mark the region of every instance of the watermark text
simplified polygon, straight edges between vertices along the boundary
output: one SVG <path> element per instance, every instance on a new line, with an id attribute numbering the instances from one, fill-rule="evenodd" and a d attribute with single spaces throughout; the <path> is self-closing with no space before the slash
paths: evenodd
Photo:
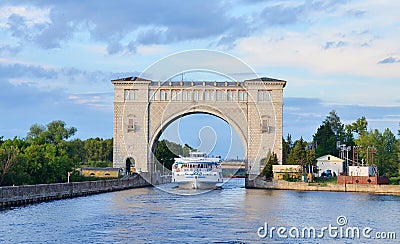
<path id="1" fill-rule="evenodd" d="M 293 227 L 275 226 L 271 226 L 266 222 L 258 228 L 257 233 L 258 237 L 265 239 L 266 238 L 272 239 L 275 238 L 290 239 L 288 238 L 297 239 L 314 239 L 331 238 L 362 239 L 360 238 L 371 239 L 391 240 L 397 239 L 396 232 L 381 232 L 375 231 L 370 227 L 364 227 L 348 226 L 348 219 L 344 216 L 339 216 L 336 220 L 336 224 L 330 224 L 327 226 L 317 228 L 312 226 L 302 227 Z"/>

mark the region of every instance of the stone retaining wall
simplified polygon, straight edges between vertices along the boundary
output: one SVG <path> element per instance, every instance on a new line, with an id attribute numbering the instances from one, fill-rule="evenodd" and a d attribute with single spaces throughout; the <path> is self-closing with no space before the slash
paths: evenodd
<path id="1" fill-rule="evenodd" d="M 333 184 L 335 183 L 325 185 L 323 184 L 318 185 L 317 183 L 291 182 L 280 180 L 265 181 L 261 177 L 257 177 L 255 180 L 246 182 L 246 187 L 249 188 L 274 189 L 283 190 L 313 191 L 323 191 L 346 192 L 359 192 L 377 194 L 400 195 L 400 185 L 383 185 L 361 184 Z"/>
<path id="2" fill-rule="evenodd" d="M 149 175 L 143 172 L 142 174 L 133 176 L 129 178 L 125 179 L 105 180 L 68 183 L 44 184 L 34 185 L 16 186 L 0 187 L 0 208 L 5 207 L 14 206 L 45 201 L 76 197 L 81 196 L 106 192 L 123 190 L 140 187 L 151 186 L 149 179 Z M 155 175 L 152 180 L 158 184 L 161 184 L 170 182 L 170 178 L 157 175 Z"/>

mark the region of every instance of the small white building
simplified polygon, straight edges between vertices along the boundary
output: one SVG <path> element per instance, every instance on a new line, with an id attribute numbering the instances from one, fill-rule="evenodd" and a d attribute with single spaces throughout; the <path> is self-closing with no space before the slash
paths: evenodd
<path id="1" fill-rule="evenodd" d="M 375 166 L 349 166 L 349 170 L 348 175 L 351 176 L 373 176 L 377 175 L 377 167 Z"/>
<path id="2" fill-rule="evenodd" d="M 344 171 L 344 160 L 340 159 L 340 158 L 330 155 L 326 155 L 315 159 L 317 160 L 318 176 L 321 177 L 321 175 L 328 174 L 329 176 L 329 171 L 333 177 L 337 176 Z"/>

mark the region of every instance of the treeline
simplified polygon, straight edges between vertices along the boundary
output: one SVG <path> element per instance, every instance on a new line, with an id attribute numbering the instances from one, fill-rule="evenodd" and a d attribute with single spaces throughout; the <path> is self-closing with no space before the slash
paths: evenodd
<path id="1" fill-rule="evenodd" d="M 368 123 L 365 117 L 359 118 L 351 124 L 343 124 L 340 119 L 337 113 L 333 110 L 329 114 L 316 131 L 311 142 L 306 142 L 301 138 L 293 142 L 291 135 L 287 135 L 283 140 L 283 147 L 282 158 L 283 164 L 311 165 L 316 166 L 316 158 L 329 154 L 339 157 L 340 152 L 337 146 L 337 141 L 351 149 L 348 153 L 351 162 L 354 148 L 353 146 L 357 146 L 358 159 L 354 160 L 368 165 L 375 164 L 378 168 L 380 175 L 386 175 L 390 177 L 400 177 L 400 141 L 390 129 L 386 129 L 382 132 L 376 129 L 368 129 Z M 373 150 L 374 156 L 370 156 Z M 397 134 L 400 136 L 400 129 Z"/>
<path id="2" fill-rule="evenodd" d="M 47 183 L 66 182 L 68 172 L 72 172 L 73 176 L 77 176 L 75 169 L 80 168 L 82 165 L 89 166 L 103 167 L 112 165 L 113 145 L 112 139 L 91 138 L 86 140 L 75 139 L 69 140 L 78 130 L 74 127 L 67 127 L 65 122 L 59 120 L 50 122 L 47 126 L 36 124 L 32 125 L 27 134 L 26 138 L 15 138 L 5 140 L 0 136 L 0 185 L 12 185 L 35 184 Z"/>
<path id="3" fill-rule="evenodd" d="M 182 145 L 163 139 L 165 140 L 162 140 L 157 143 L 154 155 L 158 162 L 166 168 L 170 170 L 172 169 L 172 165 L 174 162 L 174 158 L 179 157 L 179 155 L 186 157 L 189 156 L 190 151 L 195 150 L 187 144 L 186 143 L 183 147 Z"/>
<path id="4" fill-rule="evenodd" d="M 57 120 L 51 122 L 45 126 L 37 124 L 31 126 L 25 138 L 16 138 L 6 140 L 0 136 L 0 185 L 13 185 L 66 182 L 68 172 L 73 172 L 73 176 L 77 176 L 75 169 L 85 166 L 101 167 L 112 166 L 113 146 L 112 139 L 91 138 L 86 140 L 75 139 L 71 140 L 77 131 L 76 127 L 67 127 L 65 122 Z M 364 116 L 349 124 L 343 124 L 334 109 L 329 114 L 316 131 L 311 142 L 307 142 L 301 138 L 294 142 L 290 135 L 283 139 L 282 152 L 283 164 L 311 165 L 315 167 L 317 158 L 328 154 L 339 156 L 337 145 L 338 141 L 353 150 L 353 146 L 357 146 L 358 162 L 377 165 L 380 175 L 386 175 L 390 177 L 400 177 L 400 140 L 396 138 L 395 134 L 386 128 L 383 132 L 376 129 L 368 129 L 368 122 Z M 188 145 L 183 146 L 166 140 L 159 141 L 155 150 L 155 156 L 158 162 L 170 170 L 176 156 L 188 156 L 192 148 Z M 262 175 L 271 175 L 272 165 L 277 163 L 276 155 L 272 152 L 261 162 L 265 167 Z M 348 155 L 351 160 L 353 151 L 349 151 Z M 372 160 L 371 149 L 374 153 Z M 397 134 L 400 136 L 400 129 Z"/>

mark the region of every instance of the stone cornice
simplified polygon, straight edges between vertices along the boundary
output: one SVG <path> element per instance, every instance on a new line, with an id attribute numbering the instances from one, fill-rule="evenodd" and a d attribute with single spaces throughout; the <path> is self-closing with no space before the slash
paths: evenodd
<path id="1" fill-rule="evenodd" d="M 113 85 L 147 85 L 150 87 L 168 87 L 181 88 L 194 87 L 192 88 L 199 87 L 218 87 L 226 89 L 233 88 L 242 88 L 250 86 L 274 86 L 285 87 L 287 82 L 283 80 L 276 79 L 264 77 L 254 79 L 246 80 L 239 82 L 232 81 L 228 82 L 228 81 L 223 82 L 209 81 L 183 81 L 179 82 L 179 81 L 170 82 L 153 81 L 138 77 L 129 77 L 125 78 L 117 79 L 111 81 Z"/>
<path id="2" fill-rule="evenodd" d="M 140 77 L 125 77 L 127 78 L 123 78 L 112 80 L 111 79 L 111 83 L 114 85 L 148 85 L 152 82 L 151 81 Z"/>
<path id="3" fill-rule="evenodd" d="M 260 78 L 248 80 L 245 80 L 244 82 L 246 86 L 253 86 L 257 85 L 266 86 L 264 85 L 273 86 L 282 86 L 283 88 L 285 87 L 287 82 L 284 80 L 275 79 L 271 78 L 262 77 Z"/>

